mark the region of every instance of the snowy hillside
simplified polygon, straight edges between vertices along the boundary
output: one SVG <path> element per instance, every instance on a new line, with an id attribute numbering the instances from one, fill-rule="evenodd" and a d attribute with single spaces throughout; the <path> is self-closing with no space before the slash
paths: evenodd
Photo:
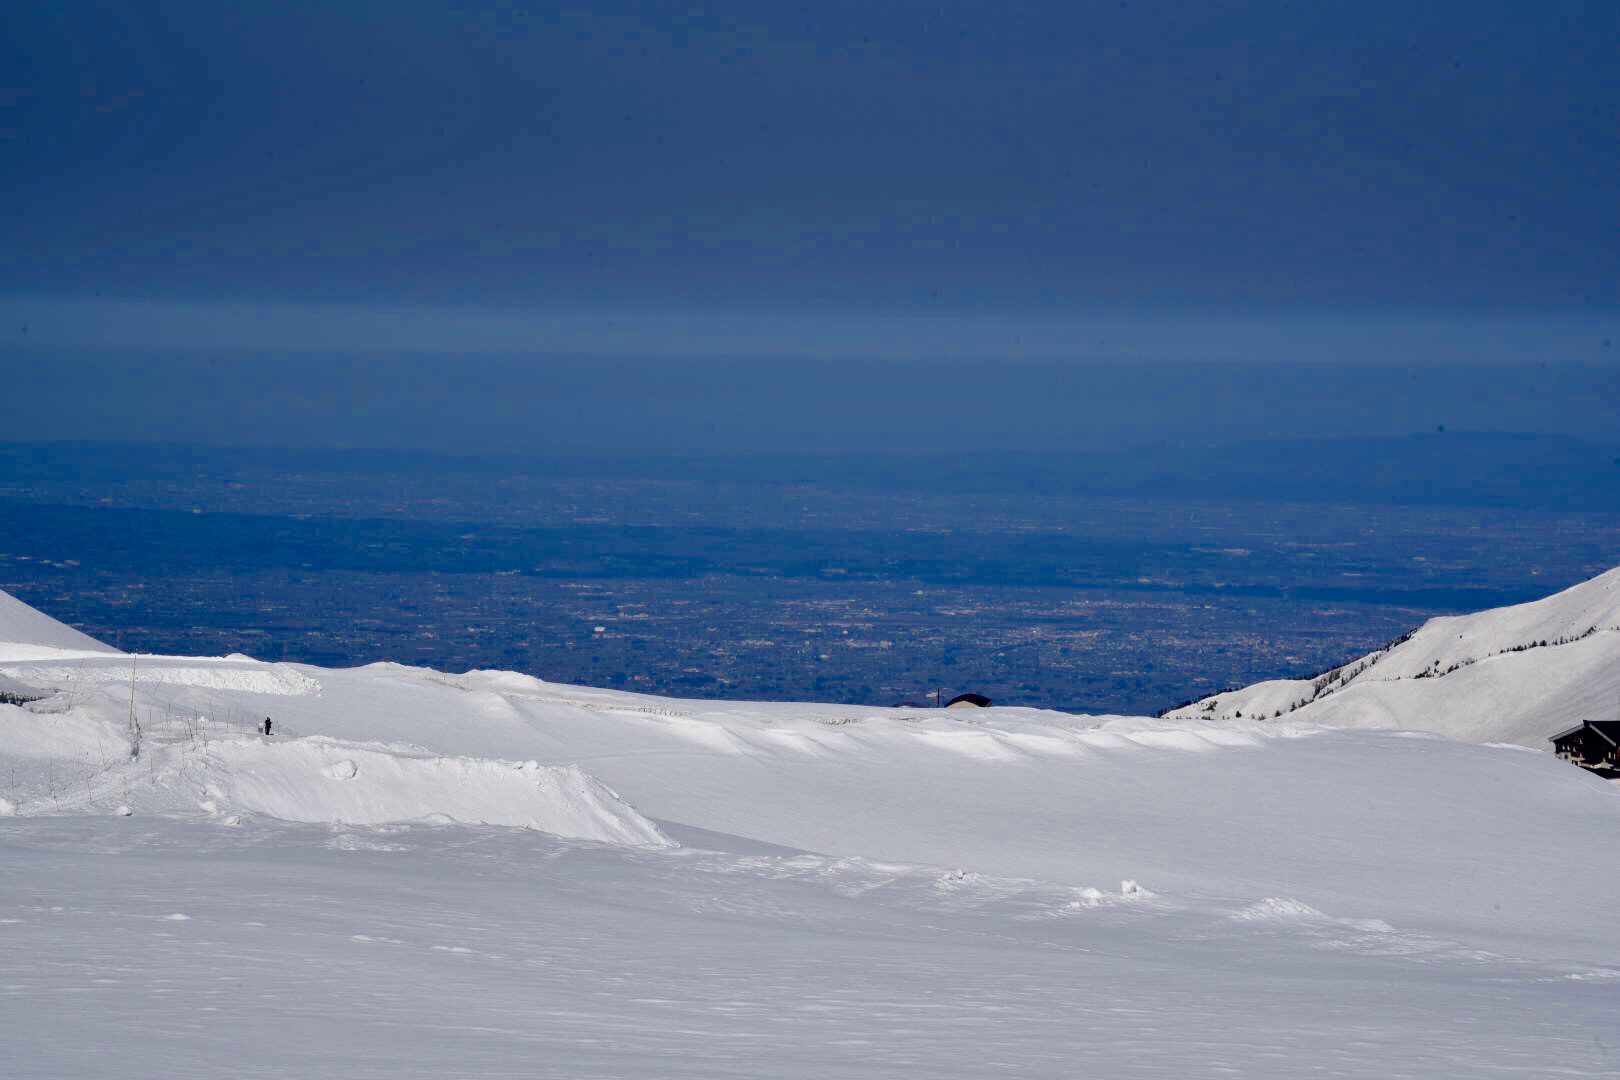
<path id="1" fill-rule="evenodd" d="M 1425 730 L 1472 742 L 1505 741 L 1545 750 L 1550 735 L 1588 719 L 1614 719 L 1620 704 L 1620 572 L 1620 567 L 1539 601 L 1472 614 L 1431 619 L 1408 637 L 1310 680 L 1271 680 L 1204 699 L 1167 714 L 1178 718 L 1239 719 L 1285 718 L 1292 722 L 1348 727 Z"/>
<path id="2" fill-rule="evenodd" d="M 448 674 L 385 663 L 339 671 L 235 657 L 47 656 L 28 643 L 0 649 L 0 673 L 52 693 L 0 714 L 0 1029 L 18 1076 L 100 1077 L 115 1054 L 121 1076 L 936 1077 L 1031 1076 L 1480 1077 L 1613 1074 L 1605 1033 L 1620 1001 L 1620 966 L 1610 946 L 1620 864 L 1571 855 L 1604 850 L 1620 828 L 1620 790 L 1548 755 L 1411 733 L 1337 730 L 1287 719 L 1081 717 L 1029 709 L 909 710 L 673 699 L 555 684 L 506 671 Z M 1552 645 L 1512 656 L 1562 657 Z"/>
<path id="3" fill-rule="evenodd" d="M 45 614 L 0 589 L 0 654 L 10 658 L 40 658 L 69 657 L 87 653 L 98 654 L 117 654 L 117 650 Z"/>

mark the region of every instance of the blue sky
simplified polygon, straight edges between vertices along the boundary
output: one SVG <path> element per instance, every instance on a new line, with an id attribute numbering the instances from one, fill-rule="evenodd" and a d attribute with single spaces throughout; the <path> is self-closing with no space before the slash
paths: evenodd
<path id="1" fill-rule="evenodd" d="M 537 385 L 551 356 L 700 357 L 1030 360 L 1083 363 L 1544 364 L 1614 367 L 1620 293 L 1620 6 L 1606 3 L 1043 3 L 591 4 L 589 10 L 513 3 L 61 2 L 9 4 L 0 16 L 0 127 L 9 163 L 0 256 L 0 363 L 25 380 L 45 348 L 137 349 L 149 368 L 188 351 L 333 352 L 531 353 Z"/>

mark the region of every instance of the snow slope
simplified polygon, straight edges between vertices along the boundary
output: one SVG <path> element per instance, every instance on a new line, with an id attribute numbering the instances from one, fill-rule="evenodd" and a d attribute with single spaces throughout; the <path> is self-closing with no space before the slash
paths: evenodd
<path id="1" fill-rule="evenodd" d="M 1613 719 L 1620 704 L 1620 572 L 1618 568 L 1539 601 L 1472 614 L 1434 618 L 1405 638 L 1311 680 L 1272 680 L 1205 698 L 1168 714 L 1172 718 L 1284 718 L 1294 722 L 1342 727 L 1422 729 L 1473 742 L 1504 741 L 1544 750 L 1551 735 L 1589 719 Z"/>
<path id="2" fill-rule="evenodd" d="M 1620 790 L 1548 755 L 1421 734 L 1218 717 L 1082 717 L 1028 709 L 892 710 L 806 703 L 691 701 L 561 685 L 510 672 L 443 673 L 383 663 L 344 671 L 232 658 L 88 656 L 65 665 L 0 654 L 0 671 L 57 691 L 24 707 L 0 708 L 0 1033 L 17 1076 L 97 1077 L 115 1056 L 120 1076 L 923 1077 L 1600 1077 L 1614 1074 L 1608 1032 L 1620 1000 L 1612 911 L 1620 864 L 1600 857 L 1620 829 Z M 1573 656 L 1550 646 L 1513 657 Z"/>
<path id="3" fill-rule="evenodd" d="M 37 610 L 0 589 L 0 655 L 13 659 L 70 657 L 82 654 L 115 654 L 119 651 Z"/>

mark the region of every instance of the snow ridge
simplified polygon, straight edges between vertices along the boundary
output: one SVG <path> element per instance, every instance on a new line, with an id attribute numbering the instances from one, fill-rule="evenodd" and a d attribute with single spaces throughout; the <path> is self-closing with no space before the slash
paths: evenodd
<path id="1" fill-rule="evenodd" d="M 83 657 L 76 660 L 0 661 L 0 671 L 28 684 L 58 689 L 93 684 L 127 684 L 132 682 L 144 685 L 210 688 L 276 696 L 302 696 L 319 694 L 321 682 L 289 664 L 263 662 L 237 655 L 221 658 L 135 655 L 116 660 L 99 657 Z"/>
<path id="2" fill-rule="evenodd" d="M 1620 571 L 1619 567 L 1542 600 L 1468 615 L 1437 617 L 1386 646 L 1308 679 L 1270 680 L 1205 698 L 1165 712 L 1169 718 L 1272 719 L 1283 717 L 1332 726 L 1389 726 L 1436 731 L 1477 742 L 1506 741 L 1541 748 L 1549 734 L 1587 718 L 1602 718 L 1605 692 L 1611 709 L 1620 685 L 1613 663 L 1620 658 Z M 1417 682 L 1447 680 L 1444 696 Z"/>

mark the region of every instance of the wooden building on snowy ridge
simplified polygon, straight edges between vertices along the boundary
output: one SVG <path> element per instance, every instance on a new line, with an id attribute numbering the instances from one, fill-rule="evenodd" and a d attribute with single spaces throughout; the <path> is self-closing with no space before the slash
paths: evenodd
<path id="1" fill-rule="evenodd" d="M 1620 720 L 1587 721 L 1549 738 L 1559 758 L 1598 772 L 1609 773 L 1620 772 Z"/>

